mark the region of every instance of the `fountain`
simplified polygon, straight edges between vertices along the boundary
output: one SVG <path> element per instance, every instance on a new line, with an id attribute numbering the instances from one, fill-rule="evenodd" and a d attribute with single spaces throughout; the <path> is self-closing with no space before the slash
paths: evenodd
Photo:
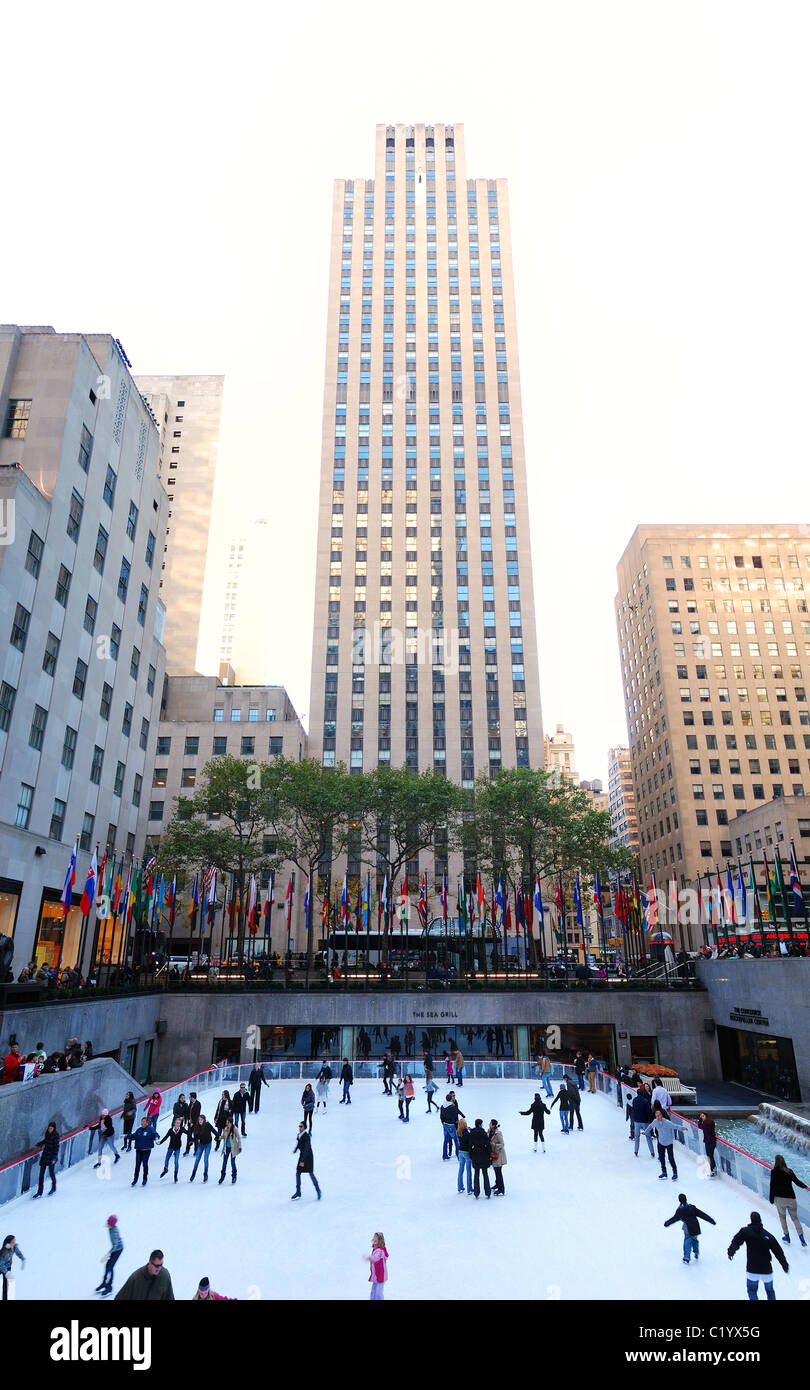
<path id="1" fill-rule="evenodd" d="M 773 1141 L 775 1149 L 786 1148 L 806 1156 L 810 1156 L 810 1118 L 787 1111 L 769 1103 L 761 1103 L 757 1111 L 749 1117 L 763 1135 L 767 1135 Z"/>
<path id="2" fill-rule="evenodd" d="M 810 1184 L 810 1117 L 799 1115 L 770 1103 L 762 1103 L 756 1111 L 744 1119 L 717 1115 L 716 1122 L 718 1137 L 726 1140 L 770 1166 L 776 1153 L 781 1152 L 802 1181 Z"/>

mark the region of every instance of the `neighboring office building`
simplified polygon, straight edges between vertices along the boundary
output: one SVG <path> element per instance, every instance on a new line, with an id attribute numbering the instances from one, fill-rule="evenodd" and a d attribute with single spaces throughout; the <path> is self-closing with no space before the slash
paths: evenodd
<path id="1" fill-rule="evenodd" d="M 547 772 L 558 772 L 574 785 L 578 783 L 575 749 L 572 735 L 565 731 L 563 725 L 558 724 L 554 734 L 546 735 L 544 742 L 544 767 Z"/>
<path id="2" fill-rule="evenodd" d="M 227 564 L 223 579 L 222 616 L 218 658 L 220 672 L 226 664 L 234 670 L 234 684 L 263 684 L 272 646 L 270 596 L 273 591 L 267 519 L 257 518 L 248 524 L 244 532 L 230 540 Z"/>
<path id="3" fill-rule="evenodd" d="M 600 779 L 595 779 L 591 781 L 583 781 L 579 783 L 579 789 L 587 793 L 591 802 L 591 809 L 600 812 L 609 812 L 609 801 L 608 794 L 603 791 L 602 783 Z"/>
<path id="4" fill-rule="evenodd" d="M 196 670 L 204 584 L 217 462 L 224 378 L 220 376 L 136 376 L 135 382 L 152 411 L 160 436 L 159 471 L 169 498 L 168 526 L 161 559 L 160 591 L 167 610 L 165 641 L 168 674 L 190 674 Z"/>
<path id="5" fill-rule="evenodd" d="M 810 582 L 810 538 L 805 527 L 794 525 L 638 526 L 619 563 L 616 615 L 634 785 L 638 812 L 642 880 L 655 871 L 659 884 L 675 874 L 681 887 L 733 855 L 730 822 L 740 813 L 777 797 L 803 796 L 810 786 L 810 707 L 807 700 L 810 629 L 805 588 Z"/>
<path id="6" fill-rule="evenodd" d="M 279 754 L 296 761 L 306 756 L 306 734 L 283 686 L 224 686 L 218 678 L 198 675 L 168 678 L 167 696 L 159 727 L 150 787 L 144 791 L 141 826 L 152 852 L 156 852 L 162 830 L 174 814 L 176 797 L 191 797 L 205 766 L 213 757 L 230 754 L 266 764 Z M 289 876 L 294 866 L 286 864 L 276 872 L 274 887 L 275 906 L 272 911 L 271 948 L 284 952 L 286 927 L 283 906 Z M 175 949 L 189 940 L 189 887 L 178 898 L 172 935 Z M 297 871 L 293 912 L 294 950 L 304 949 L 304 882 Z M 213 949 L 218 951 L 221 938 L 222 910 L 217 913 Z M 263 874 L 261 884 L 263 905 L 269 875 Z M 264 943 L 263 925 L 256 940 Z M 205 938 L 210 944 L 210 930 L 206 925 Z M 194 940 L 199 940 L 199 916 Z"/>
<path id="7" fill-rule="evenodd" d="M 732 857 L 735 862 L 746 862 L 750 856 L 756 861 L 765 852 L 771 864 L 774 851 L 778 850 L 785 872 L 785 885 L 789 885 L 789 862 L 791 846 L 795 848 L 797 864 L 810 863 L 810 801 L 803 797 L 785 796 L 751 808 L 732 819 L 729 828 L 732 844 Z M 808 874 L 801 874 L 803 883 Z M 810 887 L 810 879 L 805 886 Z"/>
<path id="8" fill-rule="evenodd" d="M 359 772 L 387 764 L 438 770 L 470 789 L 477 772 L 516 766 L 542 766 L 543 749 L 509 215 L 505 180 L 467 179 L 462 126 L 377 126 L 374 179 L 336 181 L 334 192 L 310 709 L 310 745 L 327 766 L 342 762 Z M 433 894 L 444 863 L 423 855 Z"/>
<path id="9" fill-rule="evenodd" d="M 56 334 L 52 328 L 0 327 L 0 482 L 6 543 L 0 545 L 0 623 L 2 674 L 0 695 L 0 931 L 15 939 L 15 974 L 30 959 L 70 965 L 77 963 L 82 922 L 78 907 L 93 849 L 139 857 L 144 843 L 137 824 L 139 803 L 153 759 L 166 656 L 162 643 L 165 612 L 158 595 L 159 567 L 168 510 L 166 494 L 158 477 L 158 434 L 131 376 L 121 346 L 107 335 Z M 60 900 L 71 851 L 80 837 L 73 908 L 65 926 Z M 82 958 L 89 965 L 91 940 Z"/>
<path id="10" fill-rule="evenodd" d="M 618 746 L 608 750 L 608 808 L 611 819 L 611 832 L 610 845 L 612 849 L 623 847 L 628 849 L 633 856 L 637 858 L 639 846 L 638 823 L 630 753 L 628 747 Z"/>

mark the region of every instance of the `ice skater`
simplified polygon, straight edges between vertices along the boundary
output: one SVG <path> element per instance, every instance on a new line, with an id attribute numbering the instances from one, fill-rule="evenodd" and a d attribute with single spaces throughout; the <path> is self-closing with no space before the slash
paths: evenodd
<path id="1" fill-rule="evenodd" d="M 790 1245 L 790 1235 L 788 1230 L 787 1215 L 790 1215 L 801 1245 L 806 1248 L 806 1242 L 802 1226 L 797 1213 L 797 1203 L 794 1190 L 794 1185 L 806 1190 L 807 1187 L 786 1164 L 784 1156 L 776 1154 L 770 1177 L 770 1192 L 769 1197 L 771 1204 L 775 1204 L 783 1232 L 782 1241 Z"/>
<path id="2" fill-rule="evenodd" d="M 207 1277 L 203 1277 L 199 1282 L 197 1290 L 193 1296 L 191 1301 L 237 1301 L 236 1299 L 216 1292 L 210 1287 L 210 1282 Z"/>
<path id="3" fill-rule="evenodd" d="M 415 1093 L 414 1083 L 412 1077 L 407 1073 L 403 1080 L 400 1108 L 400 1116 L 406 1124 L 409 1123 L 409 1109 Z M 404 1104 L 404 1114 L 402 1114 L 402 1107 Z"/>
<path id="4" fill-rule="evenodd" d="M 143 1116 L 139 1129 L 135 1131 L 134 1145 L 136 1157 L 134 1176 L 131 1184 L 132 1188 L 137 1184 L 139 1175 L 142 1171 L 142 1186 L 146 1186 L 148 1178 L 149 1158 L 155 1143 L 156 1135 L 147 1117 Z"/>
<path id="5" fill-rule="evenodd" d="M 343 1059 L 343 1064 L 340 1074 L 340 1078 L 343 1088 L 343 1095 L 340 1103 L 351 1105 L 351 1097 L 350 1092 L 354 1079 L 352 1066 L 347 1059 Z"/>
<path id="6" fill-rule="evenodd" d="M 531 1116 L 531 1122 L 534 1141 L 534 1152 L 537 1152 L 538 1140 L 544 1153 L 546 1152 L 544 1141 L 544 1115 L 550 1115 L 550 1111 L 545 1105 L 540 1093 L 535 1093 L 533 1102 L 527 1111 L 518 1113 L 524 1116 Z"/>
<path id="7" fill-rule="evenodd" d="M 762 1280 L 768 1301 L 774 1301 L 776 1296 L 773 1286 L 773 1275 L 772 1256 L 776 1257 L 785 1272 L 789 1272 L 788 1262 L 775 1237 L 764 1228 L 759 1212 L 753 1211 L 750 1215 L 750 1224 L 737 1232 L 728 1248 L 728 1257 L 730 1261 L 744 1242 L 746 1246 L 746 1277 L 747 1293 L 749 1301 L 758 1301 L 758 1283 Z"/>
<path id="8" fill-rule="evenodd" d="M 11 1271 L 12 1261 L 14 1256 L 20 1259 L 23 1270 L 25 1266 L 25 1257 L 17 1244 L 15 1235 L 9 1235 L 4 1238 L 2 1249 L 0 1249 L 0 1275 L 2 1275 L 2 1297 L 3 1301 L 9 1300 L 8 1283 Z"/>
<path id="9" fill-rule="evenodd" d="M 679 1205 L 674 1214 L 664 1222 L 664 1226 L 668 1227 L 681 1220 L 684 1235 L 683 1248 L 683 1263 L 688 1265 L 690 1261 L 690 1255 L 694 1254 L 695 1263 L 699 1258 L 699 1237 L 701 1230 L 699 1217 L 715 1226 L 716 1222 L 711 1216 L 697 1208 L 694 1204 L 689 1203 L 685 1194 L 681 1193 L 678 1197 Z"/>
<path id="10" fill-rule="evenodd" d="M 322 1193 L 314 1173 L 314 1160 L 310 1136 L 304 1122 L 299 1122 L 298 1133 L 295 1149 L 292 1151 L 299 1154 L 299 1160 L 296 1166 L 296 1190 L 291 1199 L 296 1200 L 301 1198 L 301 1174 L 304 1172 L 308 1173 L 315 1188 L 319 1200 L 321 1200 Z"/>
<path id="11" fill-rule="evenodd" d="M 129 1090 L 125 1097 L 122 1110 L 122 1135 L 123 1141 L 122 1146 L 123 1152 L 129 1152 L 133 1142 L 132 1134 L 137 1108 L 133 1093 Z"/>
<path id="12" fill-rule="evenodd" d="M 223 1090 L 221 1098 L 217 1106 L 214 1117 L 214 1123 L 217 1131 L 218 1139 L 222 1134 L 225 1124 L 232 1119 L 233 1110 L 230 1094 L 228 1090 Z"/>
<path id="13" fill-rule="evenodd" d="M 39 1165 L 39 1181 L 37 1191 L 34 1195 L 34 1199 L 42 1196 L 43 1192 L 45 1172 L 47 1171 L 51 1180 L 51 1185 L 48 1195 L 53 1195 L 56 1191 L 56 1183 L 55 1170 L 58 1159 L 60 1139 L 55 1123 L 50 1121 L 40 1144 L 41 1150 Z"/>
<path id="14" fill-rule="evenodd" d="M 164 1136 L 158 1142 L 158 1147 L 168 1141 L 169 1145 L 160 1177 L 165 1177 L 168 1171 L 170 1160 L 174 1159 L 174 1182 L 178 1183 L 178 1171 L 180 1154 L 182 1147 L 183 1137 L 189 1133 L 178 1117 Z"/>
<path id="15" fill-rule="evenodd" d="M 558 1093 L 554 1098 L 549 1109 L 549 1114 L 555 1105 L 559 1105 L 562 1134 L 569 1134 L 569 1111 L 572 1109 L 569 1088 L 564 1080 L 560 1085 Z"/>
<path id="16" fill-rule="evenodd" d="M 590 1094 L 596 1094 L 596 1076 L 598 1069 L 597 1063 L 593 1055 L 589 1053 L 586 1064 L 586 1071 L 588 1082 L 588 1086 Z"/>
<path id="17" fill-rule="evenodd" d="M 634 1148 L 634 1156 L 638 1157 L 639 1146 L 641 1138 L 644 1137 L 648 1146 L 650 1157 L 654 1159 L 655 1155 L 650 1129 L 652 1124 L 652 1113 L 649 1099 L 645 1092 L 639 1089 L 633 1097 L 630 1103 L 631 1113 L 631 1133 L 635 1133 Z"/>
<path id="18" fill-rule="evenodd" d="M 717 1174 L 717 1167 L 714 1155 L 717 1141 L 715 1122 L 702 1111 L 696 1124 L 702 1135 L 705 1150 L 710 1166 L 710 1177 L 715 1178 Z"/>
<path id="19" fill-rule="evenodd" d="M 382 1073 L 384 1088 L 384 1094 L 389 1095 L 393 1094 L 391 1083 L 393 1077 L 395 1073 L 394 1063 L 392 1058 L 390 1052 L 386 1051 L 382 1063 Z"/>
<path id="20" fill-rule="evenodd" d="M 388 1280 L 387 1267 L 388 1253 L 382 1232 L 375 1232 L 372 1239 L 372 1247 L 371 1254 L 364 1257 L 370 1264 L 370 1271 L 369 1280 L 371 1287 L 370 1301 L 384 1301 L 384 1283 Z"/>
<path id="21" fill-rule="evenodd" d="M 220 1140 L 223 1150 L 222 1169 L 218 1185 L 222 1184 L 225 1179 L 228 1161 L 230 1158 L 232 1185 L 237 1182 L 237 1170 L 236 1159 L 241 1151 L 241 1141 L 238 1130 L 233 1122 L 226 1121 Z"/>
<path id="22" fill-rule="evenodd" d="M 91 1128 L 98 1128 L 98 1159 L 93 1168 L 100 1168 L 105 1148 L 110 1145 L 115 1156 L 115 1164 L 119 1161 L 120 1156 L 115 1146 L 115 1136 L 113 1120 L 107 1109 L 103 1109 L 97 1126 Z"/>
<path id="23" fill-rule="evenodd" d="M 491 1163 L 491 1146 L 489 1134 L 483 1128 L 483 1123 L 481 1119 L 476 1119 L 474 1127 L 470 1132 L 470 1156 L 474 1174 L 474 1196 L 477 1201 L 480 1195 L 480 1186 L 482 1175 L 486 1199 L 490 1199 L 489 1167 Z"/>
<path id="24" fill-rule="evenodd" d="M 449 1085 L 453 1080 L 453 1063 L 449 1054 L 450 1053 L 446 1053 L 444 1059 L 446 1071 L 446 1080 Z"/>
<path id="25" fill-rule="evenodd" d="M 304 1121 L 308 1126 L 310 1135 L 312 1131 L 312 1119 L 316 1101 L 315 1093 L 310 1083 L 306 1083 L 301 1099 L 304 1116 Z"/>
<path id="26" fill-rule="evenodd" d="M 246 1083 L 242 1082 L 238 1091 L 234 1094 L 232 1102 L 233 1123 L 235 1128 L 241 1128 L 242 1136 L 246 1135 L 245 1120 L 248 1109 L 249 1099 Z"/>
<path id="27" fill-rule="evenodd" d="M 463 1086 L 463 1073 L 465 1064 L 465 1060 L 459 1048 L 457 1047 L 454 1055 L 455 1065 L 455 1082 L 459 1087 Z"/>
<path id="28" fill-rule="evenodd" d="M 331 1079 L 331 1068 L 327 1068 L 324 1063 L 316 1079 L 316 1109 L 319 1109 L 322 1103 L 326 1113 L 327 1106 L 329 1083 Z"/>
<path id="29" fill-rule="evenodd" d="M 446 1096 L 446 1103 L 441 1107 L 439 1112 L 443 1128 L 443 1142 L 442 1159 L 449 1161 L 454 1151 L 458 1155 L 458 1143 L 457 1128 L 459 1116 L 464 1117 L 456 1102 L 455 1094 L 451 1089 Z"/>
<path id="30" fill-rule="evenodd" d="M 105 1264 L 104 1274 L 100 1283 L 94 1291 L 106 1296 L 112 1292 L 114 1267 L 124 1248 L 117 1222 L 117 1216 L 111 1214 L 107 1219 L 105 1225 L 110 1241 L 110 1248 L 102 1255 L 101 1259 Z"/>
<path id="31" fill-rule="evenodd" d="M 470 1154 L 470 1134 L 466 1119 L 460 1116 L 458 1121 L 457 1130 L 458 1183 L 457 1188 L 459 1195 L 464 1193 L 464 1181 L 466 1176 L 466 1185 L 467 1195 L 472 1195 L 473 1190 L 472 1175 L 472 1168 Z"/>
<path id="32" fill-rule="evenodd" d="M 551 1080 L 551 1061 L 547 1054 L 543 1053 L 539 1059 L 539 1076 L 544 1088 L 547 1097 L 550 1098 L 554 1095 Z"/>
<path id="33" fill-rule="evenodd" d="M 503 1168 L 507 1162 L 507 1158 L 503 1136 L 497 1120 L 491 1119 L 488 1131 L 491 1149 L 491 1155 L 495 1186 L 495 1195 L 505 1195 L 505 1191 L 503 1179 Z"/>
<path id="34" fill-rule="evenodd" d="M 157 1126 L 158 1118 L 162 1105 L 162 1097 L 160 1091 L 156 1089 L 148 1099 L 145 1108 L 145 1115 L 156 1136 L 157 1133 Z"/>
<path id="35" fill-rule="evenodd" d="M 426 1081 L 425 1088 L 428 1103 L 426 1113 L 431 1114 L 431 1108 L 435 1108 L 439 1112 L 439 1107 L 435 1102 L 433 1098 L 439 1088 L 437 1083 L 433 1077 L 432 1072 L 426 1074 Z"/>
<path id="36" fill-rule="evenodd" d="M 672 1181 L 677 1180 L 678 1176 L 677 1168 L 674 1156 L 674 1140 L 675 1132 L 684 1134 L 684 1127 L 665 1115 L 661 1108 L 657 1107 L 654 1113 L 654 1118 L 649 1128 L 649 1133 L 656 1135 L 658 1156 L 661 1167 L 660 1180 L 667 1180 L 666 1161 L 668 1157 L 672 1172 Z"/>
<path id="37" fill-rule="evenodd" d="M 576 1118 L 577 1124 L 580 1131 L 584 1128 L 581 1116 L 581 1093 L 583 1088 L 578 1085 L 570 1075 L 565 1082 L 569 1092 L 570 1123 L 570 1127 L 573 1132 L 574 1128 L 574 1118 Z"/>
<path id="38" fill-rule="evenodd" d="M 268 1087 L 268 1083 L 262 1065 L 256 1060 L 249 1075 L 249 1081 L 250 1107 L 252 1112 L 258 1114 L 260 1109 L 260 1100 L 262 1087 Z"/>
<path id="39" fill-rule="evenodd" d="M 186 1123 L 187 1133 L 187 1143 L 184 1156 L 187 1156 L 195 1140 L 195 1133 L 200 1121 L 201 1109 L 201 1103 L 197 1096 L 197 1092 L 191 1092 L 189 1101 L 188 1116 Z"/>

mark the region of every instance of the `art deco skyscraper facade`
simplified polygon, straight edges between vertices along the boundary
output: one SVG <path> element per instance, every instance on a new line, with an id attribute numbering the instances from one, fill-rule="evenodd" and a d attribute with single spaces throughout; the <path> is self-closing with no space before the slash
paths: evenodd
<path id="1" fill-rule="evenodd" d="M 374 179 L 336 180 L 333 210 L 309 746 L 327 765 L 342 761 L 356 771 L 387 763 L 442 771 L 469 788 L 477 772 L 508 766 L 544 766 L 508 200 L 505 179 L 467 179 L 462 126 L 377 126 Z"/>

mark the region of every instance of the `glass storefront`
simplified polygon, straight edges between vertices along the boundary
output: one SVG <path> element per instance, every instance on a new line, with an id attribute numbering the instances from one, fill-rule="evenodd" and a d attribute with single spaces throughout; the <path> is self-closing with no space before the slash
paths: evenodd
<path id="1" fill-rule="evenodd" d="M 341 1057 L 341 1028 L 337 1026 L 290 1027 L 284 1026 L 262 1025 L 260 1060 L 311 1059 L 322 1057 L 332 1059 Z"/>
<path id="2" fill-rule="evenodd" d="M 396 1057 L 420 1059 L 428 1049 L 437 1062 L 447 1053 L 459 1048 L 466 1058 L 514 1058 L 513 1026 L 491 1025 L 451 1025 L 434 1027 L 392 1026 L 380 1025 L 354 1026 L 356 1053 L 359 1058 L 381 1057 L 386 1050 Z"/>
<path id="3" fill-rule="evenodd" d="M 60 946 L 64 932 L 64 944 L 62 948 L 61 963 L 64 968 L 77 965 L 83 920 L 78 905 L 70 909 L 66 923 L 59 893 L 48 889 L 44 890 L 35 943 L 34 956 L 37 966 L 46 963 L 51 969 L 56 967 L 60 957 Z"/>
<path id="4" fill-rule="evenodd" d="M 23 883 L 0 877 L 0 934 L 13 940 L 20 897 Z M 15 962 L 16 971 L 18 975 L 27 961 Z"/>
<path id="5" fill-rule="evenodd" d="M 529 1025 L 529 1044 L 531 1057 L 535 1057 L 543 1051 L 544 1038 L 551 1028 L 551 1035 L 556 1042 L 555 1034 L 559 1030 L 559 1046 L 553 1049 L 549 1042 L 547 1048 L 551 1059 L 562 1062 L 572 1062 L 578 1050 L 585 1055 L 590 1051 L 598 1061 L 602 1062 L 607 1070 L 613 1072 L 615 1059 L 614 1030 L 612 1025 L 562 1025 Z"/>
<path id="6" fill-rule="evenodd" d="M 784 1100 L 797 1101 L 801 1098 L 793 1044 L 790 1039 L 722 1026 L 718 1026 L 717 1033 L 723 1077 Z"/>

